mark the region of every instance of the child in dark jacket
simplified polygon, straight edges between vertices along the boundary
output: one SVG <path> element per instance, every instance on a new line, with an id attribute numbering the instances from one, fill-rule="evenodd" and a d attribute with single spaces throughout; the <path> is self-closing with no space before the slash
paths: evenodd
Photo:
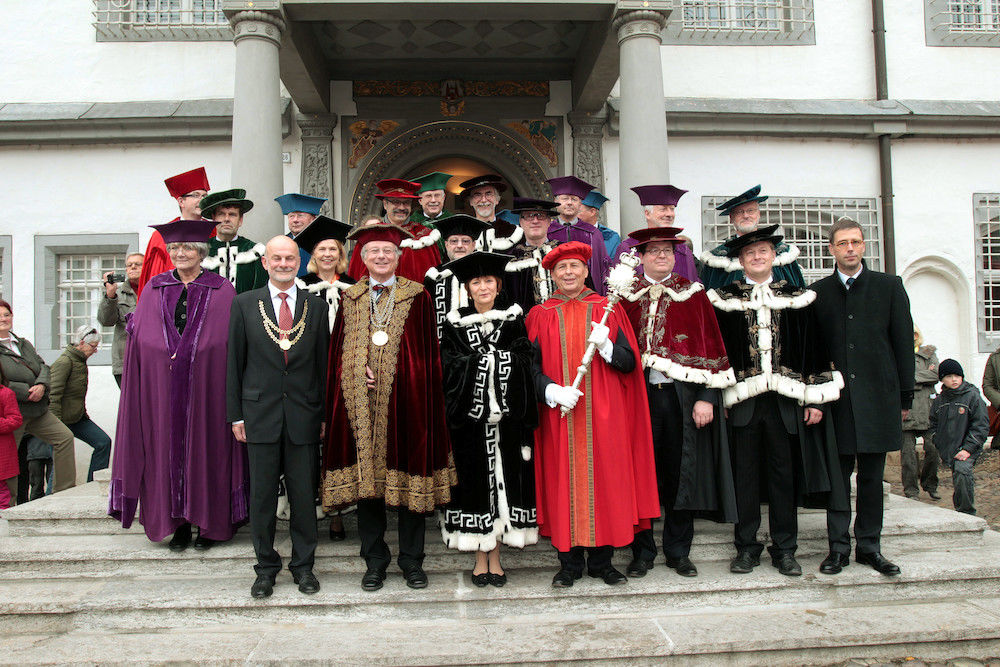
<path id="1" fill-rule="evenodd" d="M 943 386 L 931 407 L 929 432 L 944 464 L 951 468 L 953 484 L 953 504 L 957 511 L 975 515 L 973 466 L 982 451 L 989 427 L 986 407 L 978 388 L 964 380 L 964 371 L 955 359 L 947 359 L 939 364 L 938 374 Z"/>

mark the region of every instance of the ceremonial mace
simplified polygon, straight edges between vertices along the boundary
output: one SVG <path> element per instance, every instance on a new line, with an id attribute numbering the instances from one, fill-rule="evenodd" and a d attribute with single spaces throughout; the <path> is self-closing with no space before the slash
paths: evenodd
<path id="1" fill-rule="evenodd" d="M 609 273 L 607 280 L 608 294 L 604 312 L 600 324 L 605 325 L 615 305 L 623 298 L 632 292 L 632 288 L 636 280 L 635 268 L 641 263 L 633 247 L 628 253 L 621 256 L 620 261 Z M 588 371 L 598 346 L 594 343 L 589 343 L 581 362 L 577 369 L 577 374 L 572 385 L 572 389 L 578 389 Z M 561 409 L 561 416 L 565 417 L 573 410 L 564 406 Z"/>

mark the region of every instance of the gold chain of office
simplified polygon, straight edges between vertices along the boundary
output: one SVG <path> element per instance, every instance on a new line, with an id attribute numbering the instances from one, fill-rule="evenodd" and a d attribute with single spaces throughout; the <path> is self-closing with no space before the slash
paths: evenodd
<path id="1" fill-rule="evenodd" d="M 278 325 L 274 324 L 266 314 L 265 309 L 264 302 L 259 299 L 258 304 L 265 331 L 270 339 L 283 351 L 287 352 L 290 348 L 300 340 L 304 330 L 308 308 L 308 302 L 303 304 L 303 312 L 298 322 L 291 328 L 287 330 L 281 329 Z"/>

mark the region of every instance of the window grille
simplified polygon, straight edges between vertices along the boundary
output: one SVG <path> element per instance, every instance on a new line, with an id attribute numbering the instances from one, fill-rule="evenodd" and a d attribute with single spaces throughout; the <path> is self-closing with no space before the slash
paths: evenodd
<path id="1" fill-rule="evenodd" d="M 102 334 L 101 349 L 110 349 L 113 337 L 114 327 L 101 327 L 96 320 L 97 310 L 104 292 L 103 276 L 108 270 L 123 274 L 125 267 L 125 257 L 120 253 L 113 254 L 58 254 L 57 299 L 57 337 L 53 342 L 53 347 L 57 349 L 74 342 L 72 338 L 77 328 L 84 325 L 92 325 L 98 327 Z"/>
<path id="2" fill-rule="evenodd" d="M 95 6 L 94 12 L 98 41 L 167 41 L 230 40 L 233 36 L 230 26 L 222 10 L 222 0 L 94 0 Z"/>
<path id="3" fill-rule="evenodd" d="M 671 15 L 664 36 L 665 43 L 726 44 L 815 44 L 813 0 L 682 0 Z"/>
<path id="4" fill-rule="evenodd" d="M 1000 193 L 974 194 L 974 216 L 976 227 L 975 251 L 976 255 L 976 282 L 978 325 L 980 352 L 992 352 L 1000 343 Z"/>
<path id="5" fill-rule="evenodd" d="M 1000 0 L 925 0 L 925 23 L 927 44 L 931 46 L 1000 46 Z"/>
<path id="6" fill-rule="evenodd" d="M 827 249 L 829 227 L 840 217 L 849 217 L 861 225 L 866 242 L 865 259 L 868 266 L 875 270 L 881 270 L 883 265 L 883 249 L 881 228 L 875 199 L 818 198 L 784 197 L 771 196 L 761 204 L 761 226 L 778 224 L 786 242 L 797 246 L 800 254 L 797 260 L 807 285 L 833 272 L 834 262 Z M 702 197 L 702 210 L 704 250 L 713 249 L 735 233 L 728 216 L 719 215 L 715 208 L 733 195 Z"/>

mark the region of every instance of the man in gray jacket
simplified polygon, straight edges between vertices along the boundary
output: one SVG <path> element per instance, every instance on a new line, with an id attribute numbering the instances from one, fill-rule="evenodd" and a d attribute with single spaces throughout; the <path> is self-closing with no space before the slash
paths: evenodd
<path id="1" fill-rule="evenodd" d="M 137 284 L 141 274 L 144 256 L 140 253 L 132 253 L 126 256 L 125 281 L 120 283 L 108 282 L 112 272 L 107 272 L 103 275 L 105 292 L 98 309 L 97 320 L 102 326 L 114 326 L 112 353 L 112 371 L 119 388 L 122 381 L 123 358 L 127 334 L 125 328 L 127 315 L 135 310 L 137 302 Z"/>

